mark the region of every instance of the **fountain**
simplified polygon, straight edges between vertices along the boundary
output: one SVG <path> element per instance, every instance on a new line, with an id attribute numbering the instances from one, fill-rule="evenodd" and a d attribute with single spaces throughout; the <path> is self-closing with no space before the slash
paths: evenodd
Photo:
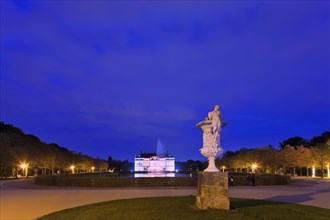
<path id="1" fill-rule="evenodd" d="M 160 158 L 164 158 L 165 156 L 165 154 L 163 146 L 160 140 L 158 138 L 157 145 L 157 152 L 156 150 L 157 154 L 157 157 Z"/>

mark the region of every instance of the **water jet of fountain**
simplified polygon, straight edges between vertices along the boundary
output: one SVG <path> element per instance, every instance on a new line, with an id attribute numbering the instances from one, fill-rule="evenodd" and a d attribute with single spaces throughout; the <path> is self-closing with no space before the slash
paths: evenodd
<path id="1" fill-rule="evenodd" d="M 165 156 L 165 152 L 162 144 L 160 140 L 158 138 L 157 147 L 157 157 L 160 158 L 164 158 Z"/>

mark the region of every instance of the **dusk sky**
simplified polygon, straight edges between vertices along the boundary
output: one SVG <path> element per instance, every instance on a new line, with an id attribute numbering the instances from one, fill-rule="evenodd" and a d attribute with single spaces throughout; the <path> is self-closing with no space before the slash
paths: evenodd
<path id="1" fill-rule="evenodd" d="M 45 143 L 55 143 L 74 151 L 105 159 L 110 155 L 115 159 L 126 159 L 133 161 L 134 155 L 140 152 L 155 152 L 158 138 L 166 149 L 180 161 L 191 159 L 207 160 L 198 152 L 202 145 L 202 131 L 194 126 L 203 120 L 216 104 L 220 105 L 223 118 L 228 124 L 221 132 L 221 144 L 224 150 L 238 150 L 243 147 L 252 148 L 271 144 L 277 147 L 279 142 L 294 136 L 300 136 L 308 139 L 330 130 L 329 28 L 329 1 L 120 1 L 17 1 L 1 0 L 1 55 L 1 121 L 20 127 L 25 133 L 37 135 Z"/>

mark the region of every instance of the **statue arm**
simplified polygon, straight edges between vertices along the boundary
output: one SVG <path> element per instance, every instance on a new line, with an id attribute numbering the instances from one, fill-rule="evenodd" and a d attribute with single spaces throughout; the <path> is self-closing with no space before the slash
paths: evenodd
<path id="1" fill-rule="evenodd" d="M 208 120 L 210 120 L 212 119 L 212 112 L 209 112 L 208 115 L 207 119 L 208 117 Z"/>

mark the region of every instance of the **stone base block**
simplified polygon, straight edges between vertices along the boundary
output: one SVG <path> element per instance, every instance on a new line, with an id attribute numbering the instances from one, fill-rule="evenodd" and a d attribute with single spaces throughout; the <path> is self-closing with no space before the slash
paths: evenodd
<path id="1" fill-rule="evenodd" d="M 228 194 L 228 173 L 218 172 L 198 172 L 198 190 L 196 200 L 196 204 L 198 208 L 203 210 L 211 208 L 229 210 L 230 208 L 230 204 Z"/>

